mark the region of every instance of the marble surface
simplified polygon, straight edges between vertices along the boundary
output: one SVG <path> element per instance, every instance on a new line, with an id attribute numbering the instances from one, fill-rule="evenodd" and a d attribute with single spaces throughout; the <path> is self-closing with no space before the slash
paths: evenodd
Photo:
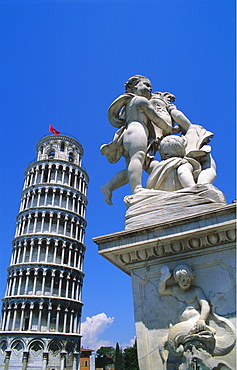
<path id="1" fill-rule="evenodd" d="M 200 185 L 196 185 L 191 187 L 178 190 L 174 192 L 170 192 L 157 190 L 143 190 L 135 194 L 127 196 L 124 199 L 127 209 L 125 219 L 125 229 L 133 229 L 163 222 L 167 222 L 176 218 L 194 215 L 203 211 L 217 209 L 226 203 L 224 194 L 218 189 L 211 184 Z"/>
<path id="2" fill-rule="evenodd" d="M 94 238 L 99 247 L 99 253 L 119 268 L 131 276 L 134 305 L 134 310 L 140 370 L 154 369 L 169 370 L 166 363 L 167 354 L 164 349 L 164 345 L 169 332 L 170 324 L 174 325 L 178 320 L 181 302 L 172 296 L 163 296 L 157 292 L 163 266 L 167 266 L 172 272 L 177 265 L 185 263 L 191 267 L 195 275 L 195 285 L 201 287 L 212 307 L 214 313 L 229 320 L 233 324 L 235 324 L 236 312 L 235 300 L 236 288 L 236 261 L 235 257 L 236 237 L 235 231 L 236 227 L 236 208 L 234 204 L 230 205 L 220 204 L 215 210 L 211 210 L 206 205 L 206 210 L 186 217 L 174 218 L 168 222 L 158 222 L 152 225 L 129 230 L 124 230 L 116 233 Z M 236 369 L 235 358 L 235 348 L 228 353 L 220 356 L 214 356 L 216 362 L 229 364 L 225 369 Z M 225 330 L 213 323 L 219 335 L 224 334 Z M 177 361 L 173 369 L 178 369 L 179 361 Z"/>

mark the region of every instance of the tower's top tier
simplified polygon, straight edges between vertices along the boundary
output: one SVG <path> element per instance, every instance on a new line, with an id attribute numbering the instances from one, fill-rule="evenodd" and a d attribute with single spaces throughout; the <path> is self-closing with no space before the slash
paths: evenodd
<path id="1" fill-rule="evenodd" d="M 38 143 L 36 147 L 37 151 L 37 160 L 48 160 L 57 159 L 70 162 L 75 164 L 81 166 L 81 160 L 84 153 L 83 148 L 79 142 L 75 139 L 65 135 L 51 135 L 43 137 Z"/>

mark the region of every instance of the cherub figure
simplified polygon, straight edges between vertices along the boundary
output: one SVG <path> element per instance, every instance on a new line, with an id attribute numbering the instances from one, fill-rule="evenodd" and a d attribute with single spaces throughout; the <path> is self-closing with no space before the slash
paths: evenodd
<path id="1" fill-rule="evenodd" d="M 213 331 L 213 329 L 207 326 L 207 321 L 209 316 L 210 310 L 210 306 L 206 297 L 203 291 L 200 287 L 194 286 L 192 284 L 194 277 L 193 271 L 189 266 L 185 265 L 178 265 L 173 272 L 173 277 L 176 283 L 175 285 L 169 286 L 165 285 L 167 281 L 172 275 L 168 267 L 164 266 L 161 270 L 162 275 L 161 276 L 158 287 L 158 291 L 160 295 L 171 295 L 184 304 L 184 307 L 182 311 L 179 316 L 179 321 L 189 321 L 192 325 L 192 332 L 197 332 L 208 329 L 208 330 Z"/>
<path id="2" fill-rule="evenodd" d="M 158 112 L 154 108 L 150 102 L 152 87 L 149 79 L 140 75 L 135 75 L 128 80 L 125 84 L 126 89 L 126 93 L 117 98 L 110 106 L 108 115 L 110 123 L 119 129 L 116 133 L 113 142 L 101 146 L 101 153 L 107 156 L 107 159 L 112 163 L 116 163 L 123 155 L 126 159 L 126 169 L 119 172 L 112 177 L 101 189 L 104 194 L 104 199 L 108 204 L 112 205 L 112 191 L 129 182 L 132 192 L 135 193 L 142 190 L 142 170 L 144 166 L 147 153 L 147 149 L 151 140 L 156 138 L 154 126 L 158 127 L 163 135 L 167 135 L 178 131 L 172 127 L 171 120 L 165 118 Z"/>
<path id="3" fill-rule="evenodd" d="M 156 92 L 152 94 L 151 103 L 154 107 L 156 111 L 163 115 L 170 115 L 170 122 L 173 126 L 175 122 L 179 126 L 182 133 L 183 145 L 185 144 L 185 149 L 181 152 L 177 147 L 182 145 L 182 140 L 177 137 L 176 144 L 174 139 L 165 138 L 161 141 L 159 149 L 162 161 L 172 157 L 185 157 L 185 166 L 180 165 L 180 161 L 171 160 L 167 160 L 166 163 L 155 160 L 151 162 L 149 169 L 150 176 L 146 186 L 150 189 L 170 191 L 178 190 L 184 187 L 188 187 L 197 184 L 210 184 L 216 179 L 216 165 L 210 153 L 211 149 L 208 143 L 213 136 L 212 132 L 206 130 L 201 126 L 196 124 L 192 124 L 186 116 L 172 104 L 175 100 L 175 96 L 169 93 Z M 178 174 L 178 180 L 177 177 L 175 185 L 174 173 Z M 193 179 L 190 175 L 194 168 Z M 177 149 L 177 156 L 175 152 L 175 146 Z M 172 168 L 177 170 L 170 172 Z M 164 156 L 164 147 L 166 147 Z M 173 186 L 170 185 L 173 180 Z M 199 168 L 198 173 L 196 168 Z"/>
<path id="4" fill-rule="evenodd" d="M 161 158 L 160 162 L 156 160 L 152 161 L 150 165 L 151 173 L 147 181 L 146 188 L 151 189 L 169 191 L 175 191 L 183 188 L 195 186 L 198 177 L 202 169 L 200 163 L 194 159 L 185 156 L 185 151 L 187 143 L 185 136 L 169 135 L 162 139 L 159 146 L 159 150 Z"/>
<path id="5" fill-rule="evenodd" d="M 200 287 L 192 285 L 194 277 L 192 269 L 188 265 L 181 264 L 176 267 L 173 272 L 174 284 L 168 285 L 167 282 L 172 276 L 171 272 L 167 266 L 161 267 L 161 277 L 158 286 L 158 291 L 160 295 L 170 295 L 177 299 L 182 305 L 179 315 L 178 323 L 170 326 L 167 338 L 163 338 L 163 342 L 159 348 L 165 369 L 170 370 L 175 368 L 184 370 L 193 368 L 196 363 L 201 364 L 199 368 L 212 369 L 231 369 L 224 361 L 214 358 L 214 356 L 223 356 L 229 353 L 233 349 L 236 340 L 234 327 L 228 319 L 219 316 L 211 311 L 211 307 L 203 291 Z M 217 325 L 225 329 L 225 334 L 217 335 L 215 330 L 207 324 L 209 320 L 213 320 Z M 174 360 L 174 358 L 179 357 L 179 360 Z"/>

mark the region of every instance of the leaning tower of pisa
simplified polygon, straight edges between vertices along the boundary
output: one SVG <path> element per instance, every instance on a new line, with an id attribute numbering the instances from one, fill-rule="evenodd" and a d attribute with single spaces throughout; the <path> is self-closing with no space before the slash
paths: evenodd
<path id="1" fill-rule="evenodd" d="M 0 336 L 0 370 L 24 370 L 28 369 L 41 370 L 61 370 L 66 369 L 75 370 L 79 369 L 80 345 L 80 324 L 82 304 L 81 297 L 83 281 L 83 262 L 85 250 L 84 237 L 86 225 L 85 214 L 87 202 L 86 194 L 88 183 L 88 176 L 81 164 L 83 153 L 83 149 L 80 143 L 72 137 L 61 135 L 51 135 L 42 138 L 37 145 L 37 159 L 26 168 L 24 184 L 21 199 L 20 209 L 17 219 L 16 233 L 12 243 L 12 255 L 8 273 L 6 291 L 2 303 L 2 314 Z"/>

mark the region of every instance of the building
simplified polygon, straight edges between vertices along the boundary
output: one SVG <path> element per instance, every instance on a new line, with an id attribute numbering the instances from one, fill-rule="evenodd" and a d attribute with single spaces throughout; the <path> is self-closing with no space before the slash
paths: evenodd
<path id="1" fill-rule="evenodd" d="M 88 176 L 81 163 L 83 154 L 83 149 L 80 143 L 72 137 L 61 135 L 49 135 L 41 139 L 37 145 L 37 159 L 26 168 L 24 184 L 21 199 L 20 209 L 17 219 L 16 233 L 12 243 L 12 255 L 8 272 L 6 292 L 2 302 L 2 316 L 0 334 L 0 370 L 22 369 L 47 370 L 79 369 L 80 363 L 80 327 L 82 303 L 81 296 L 83 281 L 83 263 L 85 251 L 84 236 L 86 225 L 85 214 L 87 202 L 86 194 L 88 183 Z"/>
<path id="2" fill-rule="evenodd" d="M 95 370 L 95 356 L 92 354 L 94 350 L 86 348 L 81 348 L 80 351 L 81 351 L 80 356 L 80 370 Z"/>

